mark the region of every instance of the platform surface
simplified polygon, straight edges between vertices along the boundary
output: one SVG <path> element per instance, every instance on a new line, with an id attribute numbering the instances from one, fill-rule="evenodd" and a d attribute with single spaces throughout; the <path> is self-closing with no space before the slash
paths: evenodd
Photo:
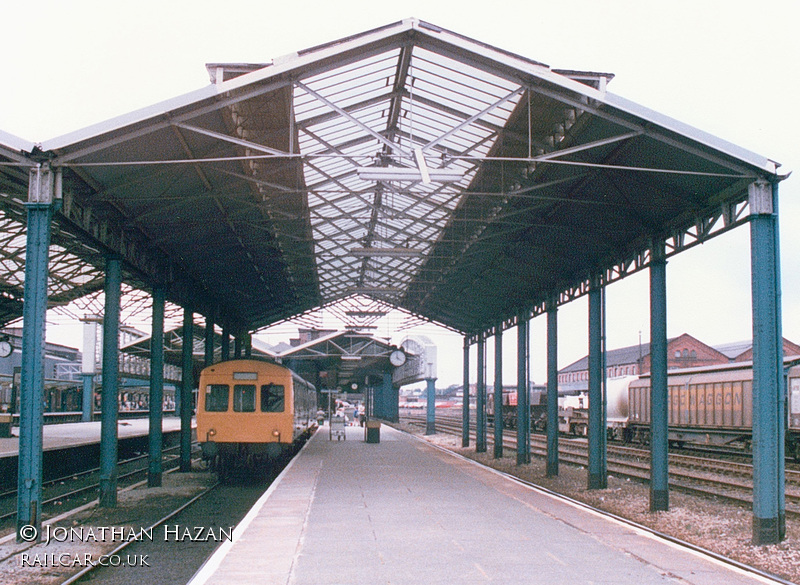
<path id="1" fill-rule="evenodd" d="M 323 426 L 237 527 L 232 542 L 224 542 L 191 581 L 191 585 L 217 585 L 263 583 L 289 585 L 461 584 L 602 583 L 735 585 L 770 582 L 722 564 L 595 513 L 527 487 L 472 462 L 444 452 L 416 438 L 383 426 L 379 443 L 365 443 L 363 429 L 348 426 L 346 441 L 330 441 Z"/>
<path id="2" fill-rule="evenodd" d="M 101 421 L 75 423 L 53 424 L 43 426 L 43 450 L 45 451 L 91 444 L 100 442 L 101 432 Z M 149 432 L 149 421 L 146 417 L 141 419 L 126 419 L 118 421 L 118 435 L 119 439 L 139 436 L 146 436 Z M 19 439 L 17 435 L 13 437 L 0 439 L 0 458 L 11 457 L 17 457 L 19 449 Z M 180 419 L 176 417 L 163 417 L 162 422 L 163 432 L 174 432 L 180 430 Z M 14 427 L 14 434 L 18 435 L 19 429 Z"/>

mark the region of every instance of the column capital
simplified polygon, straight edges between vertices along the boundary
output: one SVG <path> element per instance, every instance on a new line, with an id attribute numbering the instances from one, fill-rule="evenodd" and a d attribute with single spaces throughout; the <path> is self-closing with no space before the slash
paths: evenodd
<path id="1" fill-rule="evenodd" d="M 748 185 L 748 201 L 751 215 L 771 215 L 773 212 L 773 199 L 772 184 L 763 180 L 758 180 Z"/>

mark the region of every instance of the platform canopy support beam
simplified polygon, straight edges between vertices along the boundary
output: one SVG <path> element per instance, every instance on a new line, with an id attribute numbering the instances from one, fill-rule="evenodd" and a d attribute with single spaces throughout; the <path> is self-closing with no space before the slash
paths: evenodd
<path id="1" fill-rule="evenodd" d="M 432 435 L 436 433 L 435 417 L 435 378 L 425 378 L 426 386 L 427 401 L 426 416 L 426 435 Z"/>
<path id="2" fill-rule="evenodd" d="M 470 431 L 470 382 L 469 359 L 470 346 L 467 335 L 464 337 L 463 358 L 463 379 L 462 402 L 462 447 L 469 447 L 470 441 L 469 433 Z"/>
<path id="3" fill-rule="evenodd" d="M 494 414 L 493 421 L 494 437 L 493 456 L 496 460 L 502 458 L 503 454 L 503 432 L 504 428 L 503 411 L 503 390 L 502 369 L 503 365 L 502 336 L 502 324 L 497 324 L 495 336 L 494 384 L 493 407 Z"/>
<path id="4" fill-rule="evenodd" d="M 530 396 L 529 373 L 529 321 L 526 314 L 519 314 L 517 328 L 517 461 L 518 465 L 528 464 L 531 460 L 530 453 Z"/>
<path id="5" fill-rule="evenodd" d="M 103 323 L 103 352 L 101 406 L 101 434 L 99 484 L 99 503 L 101 507 L 114 508 L 117 504 L 118 419 L 119 403 L 119 339 L 121 288 L 121 258 L 115 254 L 106 257 L 105 284 L 105 305 Z"/>
<path id="6" fill-rule="evenodd" d="M 191 431 L 193 376 L 193 310 L 184 306 L 182 356 L 182 372 L 180 410 L 181 427 L 180 432 L 180 472 L 191 472 Z"/>
<path id="7" fill-rule="evenodd" d="M 52 215 L 58 194 L 59 178 L 56 171 L 46 165 L 34 167 L 30 170 L 28 200 L 26 204 L 27 220 L 23 317 L 19 434 L 17 514 L 16 540 L 37 540 L 41 532 L 42 473 L 44 372 L 48 266 Z"/>
<path id="8" fill-rule="evenodd" d="M 605 342 L 604 288 L 596 279 L 589 293 L 589 341 L 588 374 L 589 378 L 588 449 L 589 453 L 588 468 L 588 489 L 605 489 L 607 484 L 606 437 L 605 392 Z"/>
<path id="9" fill-rule="evenodd" d="M 785 470 L 783 369 L 778 229 L 778 185 L 759 181 L 749 186 L 749 199 L 751 235 L 753 356 L 753 543 L 758 545 L 779 543 L 785 536 Z"/>
<path id="10" fill-rule="evenodd" d="M 651 338 L 650 345 L 651 367 L 651 400 L 650 444 L 651 458 L 650 481 L 650 511 L 665 511 L 669 509 L 668 457 L 668 410 L 669 404 L 667 374 L 667 323 L 665 242 L 653 242 L 651 251 L 650 276 L 650 302 Z"/>
<path id="11" fill-rule="evenodd" d="M 557 353 L 557 303 L 553 300 L 548 303 L 546 308 L 547 324 L 547 449 L 546 476 L 555 478 L 559 473 L 558 438 L 558 376 Z"/>
<path id="12" fill-rule="evenodd" d="M 166 287 L 160 284 L 153 287 L 152 300 L 152 315 L 150 352 L 151 356 L 150 382 L 149 419 L 149 450 L 148 487 L 160 487 L 162 483 L 162 452 L 163 442 L 162 438 L 164 349 L 164 320 Z"/>
<path id="13" fill-rule="evenodd" d="M 485 337 L 482 332 L 478 337 L 477 344 L 476 414 L 476 452 L 481 453 L 487 451 L 487 445 L 486 436 L 487 432 L 486 409 L 486 378 L 485 355 Z"/>

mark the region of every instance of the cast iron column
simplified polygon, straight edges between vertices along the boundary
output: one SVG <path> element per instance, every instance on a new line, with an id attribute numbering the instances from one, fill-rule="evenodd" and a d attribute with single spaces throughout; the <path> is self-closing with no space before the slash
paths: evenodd
<path id="1" fill-rule="evenodd" d="M 588 471 L 588 489 L 603 489 L 607 487 L 606 436 L 605 393 L 604 326 L 604 289 L 597 278 L 593 283 L 589 293 L 589 389 L 588 448 L 589 452 Z"/>
<path id="2" fill-rule="evenodd" d="M 162 485 L 162 428 L 163 404 L 164 337 L 165 285 L 154 285 L 152 296 L 152 316 L 150 349 L 151 357 L 150 380 L 149 421 L 149 454 L 148 487 L 158 487 Z"/>
<path id="3" fill-rule="evenodd" d="M 650 491 L 650 511 L 665 511 L 669 509 L 668 454 L 668 412 L 669 402 L 667 376 L 667 326 L 666 303 L 666 270 L 665 245 L 663 241 L 654 242 L 651 252 L 650 277 L 651 337 L 650 347 L 651 365 L 651 397 L 650 448 L 651 452 Z"/>
<path id="4" fill-rule="evenodd" d="M 28 201 L 25 205 L 27 213 L 23 318 L 19 432 L 17 518 L 17 540 L 37 541 L 41 532 L 42 468 L 44 370 L 48 264 L 51 224 L 57 179 L 55 172 L 46 166 L 31 168 L 29 175 L 29 188 Z"/>
<path id="5" fill-rule="evenodd" d="M 181 424 L 180 435 L 180 472 L 191 472 L 191 433 L 193 374 L 193 313 L 190 308 L 184 307 L 182 354 L 182 371 L 180 411 Z"/>
<path id="6" fill-rule="evenodd" d="M 119 335 L 121 284 L 121 259 L 114 254 L 106 258 L 105 291 L 105 308 L 103 322 L 103 354 L 101 404 L 101 430 L 99 488 L 99 503 L 101 507 L 116 507 L 117 503 L 118 418 L 119 402 Z"/>
<path id="7" fill-rule="evenodd" d="M 82 422 L 88 422 L 92 421 L 94 412 L 94 379 L 96 372 L 96 361 L 97 329 L 100 319 L 94 315 L 83 317 L 83 320 L 82 378 L 83 383 L 82 392 Z"/>
<path id="8" fill-rule="evenodd" d="M 778 243 L 778 196 L 777 184 L 773 186 L 765 182 L 755 182 L 749 186 L 749 200 L 751 233 L 753 356 L 753 544 L 772 544 L 780 542 L 785 534 L 784 457 L 782 345 Z"/>
<path id="9" fill-rule="evenodd" d="M 494 442 L 493 455 L 495 459 L 500 459 L 503 455 L 503 432 L 504 428 L 503 409 L 503 392 L 502 369 L 503 356 L 502 349 L 502 324 L 498 324 L 496 328 L 495 339 L 495 359 L 494 363 L 495 367 L 494 382 L 494 402 L 493 406 L 494 414 L 493 420 L 494 434 Z"/>
<path id="10" fill-rule="evenodd" d="M 529 322 L 526 314 L 522 313 L 518 316 L 517 331 L 517 453 L 517 465 L 530 463 L 530 400 L 529 377 Z"/>
<path id="11" fill-rule="evenodd" d="M 207 367 L 213 364 L 214 352 L 214 320 L 208 316 L 206 318 L 204 358 L 204 367 Z"/>
<path id="12" fill-rule="evenodd" d="M 466 335 L 464 338 L 463 359 L 463 389 L 462 394 L 463 398 L 462 407 L 462 447 L 468 447 L 470 442 L 469 438 L 470 422 L 470 405 L 469 382 L 469 343 Z"/>
<path id="13" fill-rule="evenodd" d="M 486 411 L 486 382 L 485 359 L 485 340 L 484 333 L 480 333 L 478 337 L 477 346 L 477 378 L 476 382 L 477 386 L 476 395 L 476 453 L 486 452 L 487 448 L 486 437 L 487 430 Z"/>
<path id="14" fill-rule="evenodd" d="M 435 422 L 435 378 L 426 378 L 427 397 L 426 420 L 426 435 L 431 435 L 436 433 Z"/>
<path id="15" fill-rule="evenodd" d="M 557 303 L 553 300 L 547 304 L 547 417 L 547 453 L 546 474 L 549 478 L 559 475 L 558 434 L 558 377 L 557 354 Z"/>
<path id="16" fill-rule="evenodd" d="M 221 341 L 221 360 L 226 361 L 230 359 L 230 335 L 227 329 L 223 327 Z"/>

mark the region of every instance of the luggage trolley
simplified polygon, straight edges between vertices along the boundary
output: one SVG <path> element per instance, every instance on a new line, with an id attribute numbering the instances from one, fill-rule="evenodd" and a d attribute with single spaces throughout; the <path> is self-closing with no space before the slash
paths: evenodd
<path id="1" fill-rule="evenodd" d="M 331 440 L 335 437 L 339 440 L 346 439 L 346 421 L 345 417 L 339 416 L 335 416 L 330 419 L 329 434 L 329 440 Z"/>

